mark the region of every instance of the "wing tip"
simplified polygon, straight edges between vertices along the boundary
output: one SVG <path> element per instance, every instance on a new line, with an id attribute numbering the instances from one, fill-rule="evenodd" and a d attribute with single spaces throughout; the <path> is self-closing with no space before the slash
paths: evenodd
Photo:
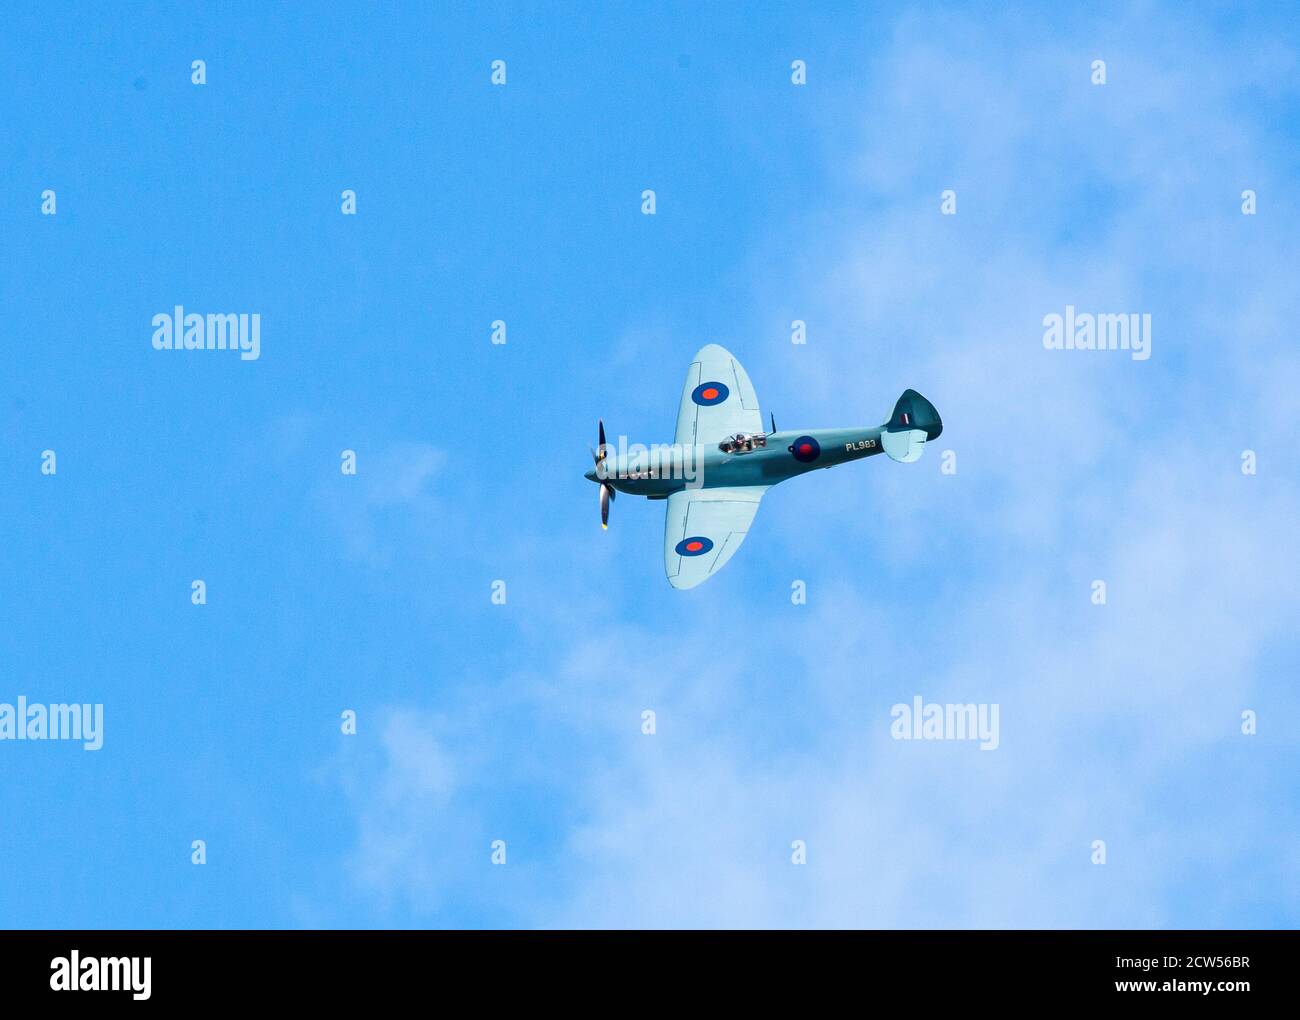
<path id="1" fill-rule="evenodd" d="M 718 354 L 735 361 L 734 357 L 728 349 L 719 344 L 711 342 L 698 349 L 692 361 L 698 362 L 704 360 L 706 355 Z"/>

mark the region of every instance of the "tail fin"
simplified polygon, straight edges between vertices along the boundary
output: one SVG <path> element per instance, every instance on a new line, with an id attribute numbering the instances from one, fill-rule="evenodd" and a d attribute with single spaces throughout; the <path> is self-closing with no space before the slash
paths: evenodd
<path id="1" fill-rule="evenodd" d="M 888 422 L 883 426 L 881 440 L 885 452 L 893 459 L 900 462 L 909 463 L 919 459 L 925 442 L 937 438 L 942 432 L 942 421 L 934 405 L 915 390 L 907 389 L 899 398 Z"/>

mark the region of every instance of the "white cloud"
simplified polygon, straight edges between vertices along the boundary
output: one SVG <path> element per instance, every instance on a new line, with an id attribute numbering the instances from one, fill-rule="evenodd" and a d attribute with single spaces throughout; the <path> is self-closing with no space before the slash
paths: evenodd
<path id="1" fill-rule="evenodd" d="M 439 903 L 458 857 L 448 851 L 454 840 L 449 834 L 466 830 L 466 808 L 455 801 L 459 775 L 438 734 L 444 727 L 436 716 L 421 711 L 384 709 L 374 713 L 379 731 L 378 754 L 372 758 L 351 758 L 338 762 L 338 774 L 357 822 L 357 840 L 348 867 L 358 887 L 377 896 L 387 908 L 398 900 L 430 909 Z"/>

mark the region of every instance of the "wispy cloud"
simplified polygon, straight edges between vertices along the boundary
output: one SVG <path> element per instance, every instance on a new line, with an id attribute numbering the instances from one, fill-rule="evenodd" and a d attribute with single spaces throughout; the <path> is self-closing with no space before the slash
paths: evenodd
<path id="1" fill-rule="evenodd" d="M 398 558 L 428 551 L 436 545 L 438 512 L 436 479 L 446 463 L 446 454 L 428 442 L 403 441 L 356 449 L 356 475 L 340 475 L 317 487 L 312 496 L 341 535 L 347 557 L 381 569 Z"/>

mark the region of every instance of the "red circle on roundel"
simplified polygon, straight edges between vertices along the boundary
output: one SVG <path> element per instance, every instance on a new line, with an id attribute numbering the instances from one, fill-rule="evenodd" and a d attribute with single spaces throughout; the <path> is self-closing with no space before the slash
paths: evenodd
<path id="1" fill-rule="evenodd" d="M 703 548 L 703 544 L 698 541 L 693 541 L 686 544 L 686 550 L 690 552 L 698 552 Z"/>
<path id="2" fill-rule="evenodd" d="M 714 388 L 707 388 L 701 392 L 701 398 L 708 400 L 713 400 L 717 398 L 719 392 Z"/>
<path id="3" fill-rule="evenodd" d="M 799 448 L 799 452 L 804 455 L 808 455 L 812 453 L 812 446 L 807 443 L 803 443 Z"/>

